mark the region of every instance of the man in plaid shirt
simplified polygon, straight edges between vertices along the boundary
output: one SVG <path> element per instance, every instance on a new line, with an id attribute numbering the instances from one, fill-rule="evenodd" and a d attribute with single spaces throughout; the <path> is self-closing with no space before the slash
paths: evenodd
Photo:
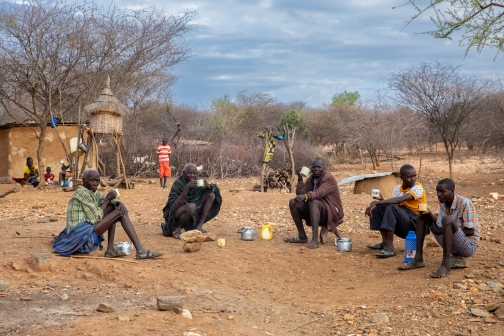
<path id="1" fill-rule="evenodd" d="M 117 251 L 114 246 L 114 239 L 116 223 L 120 223 L 136 249 L 136 259 L 148 259 L 161 256 L 164 254 L 145 249 L 140 242 L 129 216 L 126 207 L 118 200 L 116 191 L 112 190 L 106 196 L 96 191 L 100 181 L 100 174 L 95 169 L 86 169 L 82 177 L 83 185 L 78 187 L 70 199 L 67 211 L 67 227 L 58 235 L 53 244 L 53 251 L 63 256 L 69 256 L 75 253 L 92 253 L 101 243 L 104 239 L 103 234 L 108 231 L 108 246 L 104 256 L 111 258 L 125 256 L 125 253 Z"/>
<path id="2" fill-rule="evenodd" d="M 473 203 L 468 199 L 454 193 L 455 187 L 455 183 L 450 179 L 446 178 L 439 181 L 436 187 L 437 196 L 440 203 L 440 210 L 437 216 L 432 214 L 429 210 L 425 212 L 421 212 L 417 220 L 416 234 L 417 238 L 416 255 L 412 261 L 397 268 L 404 270 L 423 267 L 425 266 L 423 258 L 423 244 L 427 225 L 439 244 L 443 247 L 443 259 L 440 267 L 430 275 L 431 277 L 438 278 L 446 276 L 451 271 L 450 255 L 465 257 L 471 257 L 476 251 L 479 240 L 479 225 L 478 218 Z"/>

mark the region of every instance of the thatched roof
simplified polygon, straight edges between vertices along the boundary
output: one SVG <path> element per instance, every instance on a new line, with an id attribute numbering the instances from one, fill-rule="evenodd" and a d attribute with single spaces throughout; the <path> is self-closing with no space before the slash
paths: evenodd
<path id="1" fill-rule="evenodd" d="M 129 108 L 123 104 L 115 97 L 110 89 L 110 77 L 107 77 L 106 83 L 105 87 L 101 93 L 94 101 L 94 102 L 84 107 L 84 111 L 92 114 L 97 113 L 107 113 L 116 114 L 121 116 L 125 116 L 130 114 L 131 112 Z"/>

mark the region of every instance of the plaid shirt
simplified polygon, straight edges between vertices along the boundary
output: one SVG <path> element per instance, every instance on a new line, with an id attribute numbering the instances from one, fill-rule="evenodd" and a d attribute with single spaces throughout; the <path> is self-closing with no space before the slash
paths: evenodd
<path id="1" fill-rule="evenodd" d="M 473 203 L 469 200 L 459 195 L 455 195 L 450 208 L 451 209 L 447 209 L 444 203 L 441 203 L 439 213 L 437 219 L 436 225 L 440 228 L 442 227 L 441 221 L 443 216 L 447 215 L 453 218 L 456 224 L 457 224 L 462 228 L 469 228 L 474 229 L 474 236 L 468 236 L 466 237 L 471 244 L 475 245 L 479 245 L 479 239 L 480 235 L 479 230 L 479 224 L 478 217 L 475 210 Z"/>
<path id="2" fill-rule="evenodd" d="M 70 199 L 67 210 L 67 231 L 69 231 L 80 223 L 87 222 L 94 225 L 100 222 L 103 217 L 103 211 L 100 207 L 103 203 L 107 195 L 98 192 L 94 192 L 80 185 Z M 111 201 L 111 204 L 116 205 L 120 202 L 117 198 Z"/>

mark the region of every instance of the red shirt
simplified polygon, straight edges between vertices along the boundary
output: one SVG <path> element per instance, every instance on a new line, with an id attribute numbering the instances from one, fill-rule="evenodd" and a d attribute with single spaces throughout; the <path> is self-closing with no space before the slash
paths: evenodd
<path id="1" fill-rule="evenodd" d="M 45 179 L 46 181 L 50 179 L 51 180 L 55 179 L 54 178 L 54 176 L 51 172 L 51 174 L 46 174 L 48 173 L 44 174 Z"/>
<path id="2" fill-rule="evenodd" d="M 166 145 L 160 144 L 157 149 L 158 157 L 158 161 L 161 162 L 169 162 L 169 154 L 171 153 L 171 149 L 169 145 L 168 144 Z"/>

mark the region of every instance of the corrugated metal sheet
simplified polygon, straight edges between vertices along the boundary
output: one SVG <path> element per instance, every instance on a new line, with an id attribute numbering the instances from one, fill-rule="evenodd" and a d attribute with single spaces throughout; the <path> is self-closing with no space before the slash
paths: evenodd
<path id="1" fill-rule="evenodd" d="M 393 172 L 382 172 L 384 173 L 368 174 L 367 174 L 359 176 L 354 176 L 348 177 L 343 179 L 338 182 L 338 186 L 340 186 L 344 185 L 348 183 L 355 182 L 361 180 L 363 180 L 369 178 L 381 177 L 391 175 L 396 173 Z"/>

